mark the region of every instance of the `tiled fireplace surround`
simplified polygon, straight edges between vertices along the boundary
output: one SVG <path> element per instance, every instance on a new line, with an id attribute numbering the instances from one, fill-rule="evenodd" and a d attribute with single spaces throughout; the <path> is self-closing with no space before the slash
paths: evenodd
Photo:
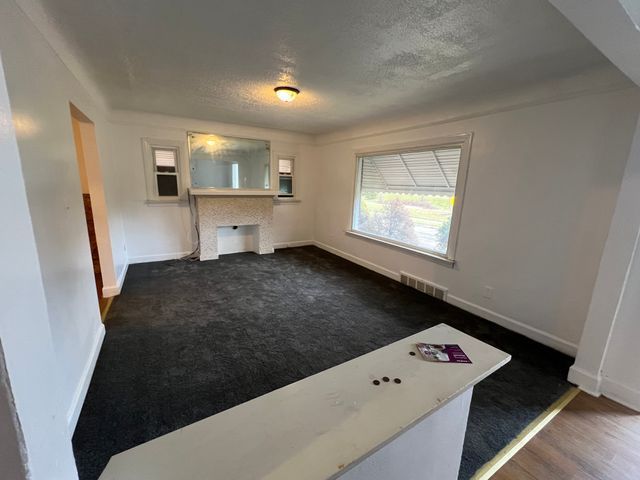
<path id="1" fill-rule="evenodd" d="M 257 237 L 255 243 L 256 247 L 256 253 L 263 254 L 273 253 L 272 225 L 273 221 L 273 197 L 249 197 L 197 196 L 198 224 L 200 235 L 200 260 L 207 260 L 218 259 L 219 254 L 218 247 L 218 228 L 233 226 L 254 226 Z"/>

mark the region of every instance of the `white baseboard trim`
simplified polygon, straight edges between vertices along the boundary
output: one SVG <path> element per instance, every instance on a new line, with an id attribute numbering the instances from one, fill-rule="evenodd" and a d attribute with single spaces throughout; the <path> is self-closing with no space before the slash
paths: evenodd
<path id="1" fill-rule="evenodd" d="M 103 286 L 102 292 L 102 296 L 105 298 L 113 297 L 119 295 L 121 291 L 128 268 L 129 264 L 127 261 L 124 266 L 117 280 L 117 284 L 114 286 Z"/>
<path id="2" fill-rule="evenodd" d="M 182 251 L 184 252 L 179 252 L 163 254 L 149 255 L 135 256 L 129 258 L 129 264 L 145 263 L 159 261 L 172 260 L 181 258 L 193 252 L 190 251 Z"/>
<path id="3" fill-rule="evenodd" d="M 181 252 L 162 254 L 135 256 L 129 258 L 129 264 L 145 263 L 159 261 L 172 260 L 181 258 L 191 253 L 191 251 L 185 251 Z M 293 241 L 274 243 L 274 249 L 290 248 L 295 247 L 313 245 L 316 243 L 312 240 L 304 240 L 300 241 Z M 272 252 L 263 252 L 266 253 L 274 253 Z"/>
<path id="4" fill-rule="evenodd" d="M 621 404 L 638 412 L 640 412 L 640 391 L 633 389 L 605 376 L 602 378 L 601 385 L 601 391 L 603 395 Z"/>
<path id="5" fill-rule="evenodd" d="M 312 240 L 305 240 L 301 241 L 294 241 L 274 243 L 273 247 L 275 248 L 273 249 L 279 249 L 299 247 L 304 246 L 315 245 L 315 242 Z"/>
<path id="6" fill-rule="evenodd" d="M 101 323 L 96 333 L 90 354 L 83 370 L 81 378 L 74 393 L 70 407 L 67 414 L 67 423 L 68 429 L 71 435 L 73 434 L 87 393 L 94 370 L 105 335 L 105 326 Z"/>
<path id="7" fill-rule="evenodd" d="M 593 396 L 598 397 L 601 393 L 601 377 L 585 370 L 579 367 L 574 364 L 570 367 L 568 375 L 568 381 L 578 386 L 583 391 Z"/>
<path id="8" fill-rule="evenodd" d="M 347 260 L 395 280 L 400 282 L 400 274 L 392 271 L 374 263 L 360 258 L 356 256 L 340 250 L 318 241 L 314 241 L 313 244 L 319 248 L 341 257 Z"/>
<path id="9" fill-rule="evenodd" d="M 446 297 L 448 302 L 462 309 L 491 321 L 508 329 L 523 335 L 531 339 L 568 355 L 575 357 L 578 347 L 576 344 L 570 342 L 531 326 L 525 324 L 519 321 L 475 304 L 450 294 Z"/>
<path id="10" fill-rule="evenodd" d="M 575 357 L 578 347 L 576 344 L 572 343 L 553 335 L 503 315 L 457 297 L 449 293 L 447 297 L 447 302 L 490 321 L 568 355 Z M 321 242 L 315 241 L 314 244 L 318 247 L 352 262 L 386 276 L 397 281 L 400 281 L 400 274 L 381 266 L 330 246 Z"/>

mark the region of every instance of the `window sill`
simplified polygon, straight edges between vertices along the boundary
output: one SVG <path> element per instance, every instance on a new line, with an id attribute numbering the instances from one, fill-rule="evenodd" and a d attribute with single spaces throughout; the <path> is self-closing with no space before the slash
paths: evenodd
<path id="1" fill-rule="evenodd" d="M 147 200 L 143 203 L 148 206 L 154 206 L 152 207 L 161 206 L 177 206 L 188 205 L 188 202 L 184 200 L 176 199 L 174 200 Z"/>
<path id="2" fill-rule="evenodd" d="M 273 201 L 275 205 L 276 204 L 284 204 L 297 203 L 301 203 L 301 201 L 299 198 L 291 197 L 274 197 Z"/>
<path id="3" fill-rule="evenodd" d="M 402 251 L 421 256 L 426 258 L 436 263 L 452 268 L 455 266 L 455 260 L 430 252 L 382 238 L 376 236 L 353 230 L 346 230 L 346 234 L 359 238 L 372 241 L 401 250 Z"/>
<path id="4" fill-rule="evenodd" d="M 189 193 L 194 196 L 219 196 L 230 197 L 243 196 L 247 197 L 266 196 L 274 196 L 278 194 L 277 190 L 261 189 L 245 189 L 202 187 L 196 187 L 189 188 Z"/>

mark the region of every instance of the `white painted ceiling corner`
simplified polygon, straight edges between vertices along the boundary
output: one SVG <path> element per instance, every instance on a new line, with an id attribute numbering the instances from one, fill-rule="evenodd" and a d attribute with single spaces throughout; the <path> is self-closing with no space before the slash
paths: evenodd
<path id="1" fill-rule="evenodd" d="M 640 86 L 640 30 L 638 26 L 640 19 L 640 2 L 636 0 L 548 0 L 555 7 L 596 47 L 618 68 L 637 85 Z"/>
<path id="2" fill-rule="evenodd" d="M 40 33 L 48 44 L 77 80 L 96 104 L 100 108 L 105 112 L 109 112 L 109 103 L 103 91 L 99 86 L 99 82 L 92 78 L 87 69 L 78 59 L 79 55 L 70 44 L 67 39 L 58 29 L 55 22 L 48 18 L 46 11 L 39 0 L 14 0 L 16 4 Z"/>

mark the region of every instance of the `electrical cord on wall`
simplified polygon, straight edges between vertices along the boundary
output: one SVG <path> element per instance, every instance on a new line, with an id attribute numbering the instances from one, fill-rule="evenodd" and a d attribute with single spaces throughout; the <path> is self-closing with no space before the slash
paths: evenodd
<path id="1" fill-rule="evenodd" d="M 195 261 L 199 260 L 200 256 L 200 234 L 198 226 L 198 216 L 197 209 L 192 201 L 192 196 L 187 192 L 188 201 L 189 205 L 190 215 L 193 220 L 193 225 L 196 235 L 196 246 L 194 250 L 190 253 L 180 258 L 180 260 L 187 261 Z"/>

